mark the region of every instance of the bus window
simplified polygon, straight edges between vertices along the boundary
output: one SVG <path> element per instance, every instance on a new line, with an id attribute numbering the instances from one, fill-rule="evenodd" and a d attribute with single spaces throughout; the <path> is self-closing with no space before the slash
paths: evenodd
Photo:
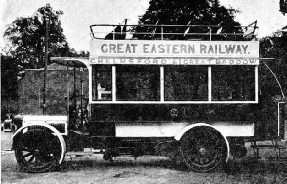
<path id="1" fill-rule="evenodd" d="M 254 66 L 232 66 L 212 66 L 212 100 L 215 101 L 255 101 L 255 71 Z"/>
<path id="2" fill-rule="evenodd" d="M 92 91 L 92 96 L 93 100 L 108 100 L 108 101 L 112 100 L 112 69 L 111 65 L 94 65 L 92 69 L 92 76 L 93 74 L 92 82 L 93 86 Z"/>
<path id="3" fill-rule="evenodd" d="M 208 101 L 208 66 L 166 66 L 164 72 L 165 85 L 164 88 L 165 100 L 168 101 Z"/>
<path id="4" fill-rule="evenodd" d="M 124 66 L 117 66 L 116 71 L 116 97 L 117 101 L 160 101 L 160 66 L 138 66 L 126 65 Z"/>

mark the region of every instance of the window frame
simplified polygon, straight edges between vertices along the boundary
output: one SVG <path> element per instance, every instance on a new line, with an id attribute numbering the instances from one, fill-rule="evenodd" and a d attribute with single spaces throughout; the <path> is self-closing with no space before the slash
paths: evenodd
<path id="1" fill-rule="evenodd" d="M 212 66 L 214 65 L 208 65 L 208 100 L 200 101 L 168 101 L 164 99 L 165 95 L 164 90 L 165 86 L 164 75 L 165 69 L 164 71 L 165 65 L 160 65 L 160 78 L 159 76 L 160 82 L 159 81 L 160 87 L 160 96 L 158 101 L 126 101 L 128 100 L 122 101 L 116 100 L 116 66 L 118 65 L 112 65 L 112 99 L 108 101 L 106 99 L 105 101 L 101 100 L 93 100 L 92 91 L 93 83 L 92 74 L 90 74 L 90 103 L 93 104 L 243 104 L 254 103 L 258 103 L 258 65 L 247 65 L 251 67 L 253 66 L 254 67 L 255 77 L 255 83 L 254 81 L 255 87 L 255 100 L 247 101 L 232 101 L 234 100 L 218 101 L 212 100 Z M 92 72 L 90 73 L 93 73 L 93 67 L 92 67 Z M 92 65 L 98 65 L 96 64 L 92 64 Z"/>
<path id="2" fill-rule="evenodd" d="M 177 101 L 190 101 L 194 102 L 199 101 L 208 101 L 208 66 L 204 65 L 169 65 L 167 70 L 169 70 L 165 73 L 164 77 L 166 77 L 168 72 L 174 72 L 172 71 L 178 72 L 179 70 L 179 73 L 189 75 L 188 77 L 192 77 L 189 79 L 193 80 L 194 78 L 193 74 L 196 72 L 197 72 L 197 74 L 201 75 L 203 74 L 205 78 L 203 84 L 206 84 L 206 93 L 204 98 L 199 99 L 195 99 L 189 100 L 191 98 L 187 98 L 185 99 L 181 97 L 179 97 L 174 94 L 173 93 L 173 97 L 170 97 L 175 99 L 176 100 L 167 99 L 169 98 L 167 93 L 166 90 L 164 90 L 165 94 L 164 99 L 166 100 L 163 100 L 168 102 Z M 178 88 L 178 90 L 177 92 L 182 90 L 186 92 L 186 91 L 190 89 L 186 88 Z M 188 81 L 189 82 L 184 84 L 194 84 L 190 81 L 186 80 L 184 80 L 184 82 Z M 167 80 L 165 80 L 165 89 L 168 84 Z M 175 81 L 179 83 L 182 81 L 179 81 L 181 79 L 177 79 L 178 81 Z M 172 85 L 173 81 L 172 79 L 171 85 L 174 89 L 173 83 Z M 187 68 L 181 68 L 179 67 L 184 67 L 183 66 Z M 173 75 L 174 75 L 174 73 L 170 74 Z M 194 85 L 189 85 L 192 86 L 196 86 Z M 200 95 L 199 93 L 196 95 Z M 194 68 L 197 67 L 199 68 Z M 204 75 L 203 73 L 204 71 Z"/>

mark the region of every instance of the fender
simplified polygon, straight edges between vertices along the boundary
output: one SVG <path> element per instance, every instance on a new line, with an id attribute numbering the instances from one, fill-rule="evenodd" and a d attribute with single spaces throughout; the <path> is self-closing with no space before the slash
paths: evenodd
<path id="1" fill-rule="evenodd" d="M 61 157 L 59 163 L 60 165 L 64 159 L 64 158 L 66 151 L 66 144 L 64 139 L 60 132 L 54 127 L 45 123 L 29 123 L 31 124 L 22 127 L 15 132 L 12 136 L 12 142 L 14 138 L 24 129 L 31 126 L 41 126 L 45 127 L 49 129 L 59 138 L 61 145 L 62 152 L 61 153 Z"/>
<path id="2" fill-rule="evenodd" d="M 180 140 L 184 133 L 188 131 L 193 128 L 198 127 L 210 127 L 214 129 L 219 132 L 224 139 L 227 147 L 227 153 L 226 162 L 228 161 L 230 154 L 230 149 L 228 141 L 226 137 L 227 136 L 225 136 L 215 127 L 211 125 L 204 123 L 197 123 L 195 124 L 189 125 L 185 127 L 177 133 L 175 137 L 174 137 L 177 141 L 181 141 Z"/>

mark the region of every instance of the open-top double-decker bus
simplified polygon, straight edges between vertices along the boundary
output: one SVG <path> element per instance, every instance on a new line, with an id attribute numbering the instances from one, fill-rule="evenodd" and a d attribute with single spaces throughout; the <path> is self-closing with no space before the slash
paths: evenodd
<path id="1" fill-rule="evenodd" d="M 240 157 L 246 154 L 245 142 L 246 138 L 256 138 L 256 134 L 261 133 L 262 129 L 255 126 L 262 124 L 258 118 L 261 110 L 259 89 L 259 41 L 236 41 L 231 38 L 244 35 L 240 33 L 184 33 L 192 39 L 173 39 L 174 34 L 177 37 L 183 33 L 171 33 L 167 31 L 172 27 L 182 27 L 178 25 L 130 25 L 134 26 L 149 27 L 151 31 L 156 29 L 160 31 L 138 32 L 128 39 L 128 33 L 121 30 L 124 26 L 114 25 L 91 25 L 92 39 L 90 45 L 90 58 L 65 58 L 53 57 L 53 61 L 70 67 L 87 68 L 89 77 L 89 99 L 84 98 L 83 90 L 78 96 L 80 100 L 80 110 L 76 111 L 74 105 L 67 100 L 68 111 L 67 116 L 23 116 L 23 126 L 16 131 L 13 136 L 13 147 L 18 163 L 24 171 L 35 172 L 45 172 L 62 163 L 66 153 L 72 153 L 86 152 L 103 154 L 104 160 L 111 160 L 115 157 L 126 155 L 137 157 L 144 155 L 160 155 L 169 156 L 174 159 L 181 158 L 190 169 L 200 172 L 208 172 L 228 161 L 230 155 Z M 284 139 L 283 107 L 284 101 L 274 104 L 276 116 L 274 136 L 279 139 Z M 217 41 L 212 39 L 213 35 L 226 37 L 225 41 Z M 145 39 L 137 39 L 136 35 L 150 35 Z M 107 35 L 106 28 L 115 30 Z M 219 27 L 205 26 L 201 26 L 210 29 Z M 67 99 L 71 99 L 68 88 Z M 196 39 L 191 38 L 196 34 Z"/>

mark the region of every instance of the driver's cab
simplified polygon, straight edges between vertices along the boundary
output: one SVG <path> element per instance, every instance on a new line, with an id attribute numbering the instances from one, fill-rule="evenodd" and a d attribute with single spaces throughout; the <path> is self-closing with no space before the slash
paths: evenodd
<path id="1" fill-rule="evenodd" d="M 66 94 L 64 96 L 65 101 L 67 105 L 68 127 L 72 130 L 87 129 L 83 128 L 88 124 L 90 115 L 89 114 L 90 110 L 89 101 L 89 73 L 90 68 L 88 64 L 88 58 L 63 58 L 53 57 L 52 60 L 58 64 L 66 66 L 67 75 L 66 76 L 68 81 L 64 87 L 67 88 Z"/>

